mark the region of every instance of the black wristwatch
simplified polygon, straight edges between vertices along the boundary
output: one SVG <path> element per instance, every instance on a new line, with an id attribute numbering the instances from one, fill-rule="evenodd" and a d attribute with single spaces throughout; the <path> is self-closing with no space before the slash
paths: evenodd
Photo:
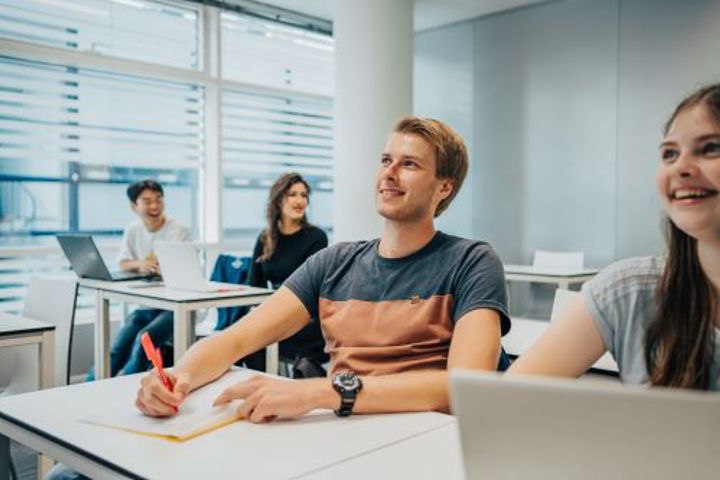
<path id="1" fill-rule="evenodd" d="M 341 372 L 334 375 L 332 382 L 333 388 L 340 394 L 341 400 L 340 407 L 333 412 L 338 416 L 343 417 L 349 416 L 352 412 L 357 395 L 361 391 L 363 386 L 360 378 L 354 372 Z"/>

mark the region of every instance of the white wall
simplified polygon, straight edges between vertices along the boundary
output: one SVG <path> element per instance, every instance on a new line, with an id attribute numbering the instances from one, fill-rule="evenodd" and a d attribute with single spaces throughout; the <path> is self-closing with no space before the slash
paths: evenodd
<path id="1" fill-rule="evenodd" d="M 473 22 L 465 22 L 454 27 L 421 33 L 415 36 L 414 49 L 413 88 L 414 92 L 413 113 L 419 116 L 436 118 L 448 124 L 464 138 L 471 160 L 474 152 L 473 137 L 474 45 Z M 472 222 L 467 220 L 473 217 L 473 176 L 483 173 L 478 171 L 479 166 L 471 162 L 468 175 L 458 195 L 448 209 L 436 220 L 436 227 L 444 232 L 465 237 L 473 237 Z"/>
<path id="2" fill-rule="evenodd" d="M 476 162 L 486 174 L 476 177 L 475 190 L 478 199 L 474 227 L 477 236 L 488 238 L 506 261 L 529 263 L 534 249 L 557 250 L 585 250 L 590 264 L 606 263 L 613 257 L 615 126 L 617 24 L 617 2 L 561 2 L 480 19 L 475 24 L 476 31 L 475 126 Z"/>
<path id="3" fill-rule="evenodd" d="M 653 186 L 662 124 L 680 99 L 700 84 L 720 80 L 720 63 L 716 59 L 720 36 L 720 2 L 712 0 L 677 1 L 673 0 L 565 0 L 538 5 L 418 34 L 415 43 L 415 110 L 454 123 L 472 146 L 472 177 L 444 230 L 489 240 L 507 263 L 529 262 L 535 249 L 584 250 L 587 264 L 601 266 L 623 257 L 662 252 L 661 211 Z"/>
<path id="4" fill-rule="evenodd" d="M 686 95 L 702 85 L 720 82 L 720 0 L 621 0 L 620 26 L 618 126 L 617 229 L 617 258 L 635 256 L 662 249 L 662 236 L 652 234 L 659 231 L 660 205 L 655 191 L 654 176 L 658 161 L 658 148 L 664 123 L 679 101 Z"/>

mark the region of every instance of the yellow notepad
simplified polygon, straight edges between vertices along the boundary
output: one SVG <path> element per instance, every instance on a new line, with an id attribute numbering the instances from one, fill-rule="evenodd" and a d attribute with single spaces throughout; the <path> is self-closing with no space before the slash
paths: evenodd
<path id="1" fill-rule="evenodd" d="M 159 437 L 175 441 L 184 441 L 233 422 L 239 419 L 237 411 L 241 401 L 235 401 L 223 406 L 217 407 L 212 406 L 214 399 L 224 390 L 231 385 L 249 378 L 260 373 L 246 370 L 232 370 L 214 382 L 192 392 L 181 406 L 178 414 L 172 417 L 164 418 L 156 418 L 145 416 L 130 402 L 127 407 L 106 412 L 81 419 L 80 422 L 123 430 L 135 433 Z"/>

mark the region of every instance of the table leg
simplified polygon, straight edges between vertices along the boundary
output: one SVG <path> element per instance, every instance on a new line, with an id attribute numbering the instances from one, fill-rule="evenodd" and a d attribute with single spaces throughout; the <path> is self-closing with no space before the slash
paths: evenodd
<path id="1" fill-rule="evenodd" d="M 196 336 L 195 332 L 197 321 L 197 312 L 198 311 L 194 310 L 189 312 L 188 325 L 188 347 L 192 345 L 196 340 Z"/>
<path id="2" fill-rule="evenodd" d="M 174 364 L 176 365 L 187 350 L 190 344 L 190 331 L 191 315 L 187 310 L 181 309 L 176 309 L 174 312 L 174 340 L 173 344 L 174 348 Z"/>
<path id="3" fill-rule="evenodd" d="M 9 480 L 10 476 L 10 441 L 8 437 L 4 435 L 0 434 L 0 480 Z"/>
<path id="4" fill-rule="evenodd" d="M 50 458 L 42 454 L 38 454 L 37 463 L 37 474 L 38 480 L 42 480 L 52 468 L 54 465 L 54 461 Z"/>
<path id="5" fill-rule="evenodd" d="M 274 375 L 278 375 L 279 369 L 279 343 L 274 343 L 267 346 L 266 349 L 266 372 Z"/>
<path id="6" fill-rule="evenodd" d="M 109 333 L 110 319 L 110 304 L 109 299 L 105 298 L 102 290 L 97 290 L 96 309 L 95 340 L 95 379 L 110 378 L 110 373 Z"/>
<path id="7" fill-rule="evenodd" d="M 40 367 L 40 388 L 43 389 L 52 388 L 55 383 L 55 371 L 54 367 L 55 353 L 55 335 L 53 330 L 42 332 L 42 338 L 38 350 L 39 354 L 38 363 Z"/>

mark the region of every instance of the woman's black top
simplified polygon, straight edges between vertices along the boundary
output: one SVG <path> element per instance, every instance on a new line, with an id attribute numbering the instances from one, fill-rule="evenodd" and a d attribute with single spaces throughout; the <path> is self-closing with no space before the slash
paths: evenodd
<path id="1" fill-rule="evenodd" d="M 309 226 L 289 235 L 279 234 L 278 242 L 272 257 L 262 262 L 256 261 L 262 254 L 264 245 L 262 232 L 258 238 L 253 253 L 248 280 L 249 285 L 267 289 L 269 280 L 272 288 L 278 289 L 285 280 L 312 255 L 328 245 L 327 235 L 320 228 Z M 283 359 L 292 361 L 301 358 L 312 358 L 322 364 L 330 359 L 324 351 L 325 344 L 320 326 L 320 322 L 316 319 L 312 319 L 303 329 L 280 343 L 280 355 Z M 265 370 L 265 353 L 264 349 L 248 356 L 244 360 L 247 366 L 259 370 Z"/>
<path id="2" fill-rule="evenodd" d="M 286 279 L 310 256 L 328 245 L 328 239 L 324 231 L 314 226 L 309 226 L 289 235 L 279 234 L 277 245 L 272 257 L 262 262 L 257 261 L 262 254 L 264 245 L 262 232 L 259 236 L 254 248 L 248 281 L 248 285 L 264 288 L 268 287 L 267 281 L 271 283 L 272 288 L 279 288 Z"/>

